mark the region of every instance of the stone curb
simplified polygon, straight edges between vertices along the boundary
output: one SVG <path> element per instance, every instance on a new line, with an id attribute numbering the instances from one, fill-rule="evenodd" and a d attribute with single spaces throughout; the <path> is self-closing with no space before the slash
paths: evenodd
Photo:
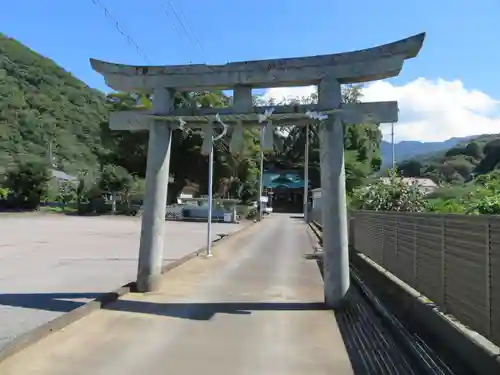
<path id="1" fill-rule="evenodd" d="M 96 311 L 101 309 L 107 305 L 116 301 L 121 297 L 134 291 L 136 282 L 130 282 L 113 291 L 104 294 L 80 306 L 75 309 L 61 315 L 56 318 L 13 339 L 0 349 L 0 363 L 17 353 L 27 348 L 53 333 L 59 331 L 73 323 L 87 316 Z M 207 250 L 205 246 L 188 254 L 181 258 L 162 267 L 162 273 L 165 273 L 178 267 L 190 260 L 197 257 Z M 253 222 L 236 231 L 219 238 L 212 241 L 214 247 L 218 245 L 225 240 L 233 237 L 253 227 L 258 223 Z"/>

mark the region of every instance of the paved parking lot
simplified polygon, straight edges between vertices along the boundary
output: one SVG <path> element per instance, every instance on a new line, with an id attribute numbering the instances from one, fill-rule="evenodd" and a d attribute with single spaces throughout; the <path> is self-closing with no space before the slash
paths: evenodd
<path id="1" fill-rule="evenodd" d="M 0 347 L 13 338 L 46 322 L 55 318 L 61 314 L 78 306 L 78 301 L 83 302 L 95 297 L 100 293 L 108 292 L 135 279 L 140 231 L 140 219 L 131 217 L 77 217 L 59 215 L 1 214 L 0 222 Z M 165 229 L 164 263 L 174 261 L 204 246 L 206 242 L 206 223 L 166 222 Z M 241 228 L 242 224 L 225 224 L 213 223 L 213 239 L 217 238 L 217 234 L 233 232 Z"/>
<path id="2" fill-rule="evenodd" d="M 266 223 L 255 227 L 239 237 L 220 246 L 215 257 L 208 262 L 201 259 L 194 259 L 165 275 L 158 291 L 145 296 L 130 295 L 44 339 L 0 364 L 0 375 L 80 375 L 109 374 L 132 375 L 143 374 L 158 375 L 171 374 L 238 375 L 325 374 L 354 375 L 341 332 L 333 312 L 325 308 L 323 301 L 323 282 L 315 261 L 303 256 L 310 251 L 311 244 L 306 225 L 302 219 L 294 219 L 285 213 L 266 218 Z M 391 372 L 393 368 L 387 367 L 385 373 Z"/>

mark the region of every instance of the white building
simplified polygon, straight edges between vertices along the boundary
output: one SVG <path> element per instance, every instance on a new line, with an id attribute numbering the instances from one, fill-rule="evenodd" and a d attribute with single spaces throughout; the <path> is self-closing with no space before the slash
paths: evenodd
<path id="1" fill-rule="evenodd" d="M 433 192 L 439 187 L 435 182 L 428 178 L 411 178 L 413 177 L 407 178 L 405 177 L 401 179 L 403 183 L 405 183 L 409 185 L 416 185 L 420 188 L 419 189 L 426 193 L 429 193 Z M 388 185 L 391 184 L 391 177 L 382 177 L 381 180 L 383 183 Z"/>

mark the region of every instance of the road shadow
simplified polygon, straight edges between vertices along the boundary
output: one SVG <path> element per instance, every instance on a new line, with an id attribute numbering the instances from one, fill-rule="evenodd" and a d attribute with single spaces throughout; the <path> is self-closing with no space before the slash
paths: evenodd
<path id="1" fill-rule="evenodd" d="M 292 215 L 288 217 L 292 219 L 297 219 L 304 220 L 304 216 L 302 215 Z"/>
<path id="2" fill-rule="evenodd" d="M 325 305 L 321 302 L 204 302 L 182 303 L 159 303 L 143 301 L 138 301 L 121 299 L 103 306 L 102 308 L 107 310 L 157 315 L 193 320 L 210 320 L 217 314 L 249 315 L 255 311 L 309 311 L 326 310 Z M 30 293 L 26 294 L 0 294 L 0 305 L 64 313 L 69 312 L 85 304 L 90 300 L 100 298 L 105 294 L 99 293 Z M 86 299 L 81 302 L 77 299 Z"/>
<path id="3" fill-rule="evenodd" d="M 85 304 L 90 300 L 98 298 L 104 295 L 103 293 L 22 293 L 14 294 L 0 294 L 0 306 L 8 306 L 56 312 L 69 312 Z M 83 301 L 74 301 L 79 299 L 86 299 Z"/>
<path id="4" fill-rule="evenodd" d="M 416 374 L 406 360 L 402 352 L 389 337 L 382 323 L 376 314 L 363 298 L 355 283 L 351 281 L 351 286 L 341 307 L 333 312 L 355 375 L 380 374 L 390 373 L 412 375 Z M 324 278 L 322 257 L 316 259 L 317 264 L 322 278 Z"/>
<path id="5" fill-rule="evenodd" d="M 326 310 L 325 305 L 321 302 L 219 302 L 203 302 L 181 303 L 154 303 L 142 301 L 121 300 L 105 306 L 104 309 L 127 312 L 157 315 L 191 320 L 204 321 L 208 321 L 218 314 L 249 315 L 256 311 L 309 311 Z"/>
<path id="6" fill-rule="evenodd" d="M 102 213 L 94 212 L 82 213 L 70 211 L 64 211 L 62 212 L 54 212 L 54 214 L 63 214 L 67 216 L 89 217 L 108 216 L 132 216 L 130 215 L 121 214 L 119 215 L 113 215 L 110 213 Z"/>

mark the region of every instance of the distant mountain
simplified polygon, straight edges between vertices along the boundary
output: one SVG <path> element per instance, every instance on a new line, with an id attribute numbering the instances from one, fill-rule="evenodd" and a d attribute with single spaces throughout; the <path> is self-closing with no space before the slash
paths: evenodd
<path id="1" fill-rule="evenodd" d="M 467 137 L 454 137 L 442 142 L 431 142 L 409 141 L 402 141 L 395 144 L 395 154 L 396 162 L 400 162 L 418 156 L 447 150 L 461 143 L 475 138 L 480 136 L 469 136 Z M 391 165 L 392 161 L 392 146 L 390 142 L 382 141 L 381 146 L 382 166 L 387 167 Z"/>
<path id="2" fill-rule="evenodd" d="M 398 170 L 404 177 L 423 177 L 430 178 L 436 182 L 461 182 L 468 181 L 475 176 L 483 175 L 500 169 L 500 134 L 486 134 L 469 138 L 459 142 L 449 148 L 417 155 L 397 163 Z M 446 142 L 457 140 L 456 138 Z"/>

